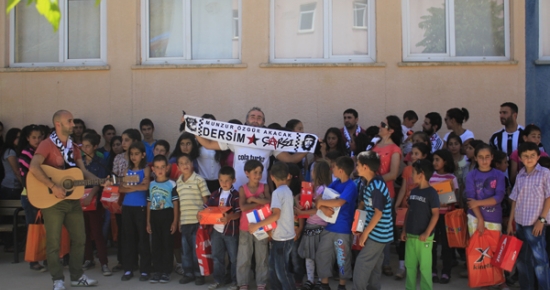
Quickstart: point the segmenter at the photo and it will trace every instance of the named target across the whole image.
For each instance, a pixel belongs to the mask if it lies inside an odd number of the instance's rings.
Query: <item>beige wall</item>
[[[190,114],[212,113],[220,120],[238,118],[242,120],[250,107],[259,106],[266,112],[267,123],[278,122],[284,125],[288,119],[297,118],[303,121],[306,131],[322,135],[329,126],[342,127],[342,112],[351,106],[359,111],[361,126],[376,125],[387,115],[395,114],[401,117],[405,110],[414,109],[421,117],[432,110],[443,114],[451,107],[467,107],[472,117],[463,127],[473,130],[477,137],[487,140],[492,132],[500,128],[498,116],[499,104],[506,101],[514,101],[520,108],[519,122],[524,124],[525,92],[525,68],[524,1],[511,1],[511,58],[519,63],[514,65],[480,65],[401,67],[397,65],[402,59],[401,0],[389,0],[377,1],[376,11],[377,55],[378,62],[387,64],[382,67],[311,67],[261,68],[260,64],[269,62],[269,0],[242,0],[242,63],[247,64],[247,68],[130,69],[139,64],[140,24],[139,0],[107,0],[108,20],[108,42],[107,56],[110,69],[101,71],[18,72],[11,69],[0,71],[0,119],[7,128],[32,123],[50,123],[53,112],[62,108],[72,111],[75,117],[84,119],[87,125],[98,130],[106,123],[114,124],[119,133],[130,127],[137,127],[141,118],[150,117],[156,124],[156,136],[174,143],[178,136],[177,128],[182,108]],[[8,21],[5,12],[0,15],[0,68],[8,68]],[[420,129],[420,121],[415,128]]]

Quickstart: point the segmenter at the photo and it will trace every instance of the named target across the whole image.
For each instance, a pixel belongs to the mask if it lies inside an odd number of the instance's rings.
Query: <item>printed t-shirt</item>
[[[334,224],[328,223],[325,229],[330,232],[345,234],[351,234],[351,228],[353,221],[356,207],[357,195],[357,189],[356,185],[354,181],[350,179],[343,183],[338,179],[329,185],[329,188],[333,189],[340,194],[339,199],[342,199],[346,201],[341,207],[338,215]]]
[[[230,194],[230,192],[228,189],[227,191],[223,190],[220,195],[218,207],[219,206],[223,207],[227,206],[228,202],[228,198]],[[225,226],[224,224],[216,224],[215,226],[214,224],[214,229],[220,233],[223,233]]]
[[[376,176],[365,186],[363,182],[363,188],[361,188],[362,199],[365,205],[365,210],[367,214],[365,222],[365,228],[371,222],[376,210],[382,211],[382,216],[370,233],[368,238],[379,243],[388,243],[393,241],[393,227],[392,208],[392,204],[386,183],[381,176]]]
[[[258,160],[263,164],[264,168],[260,182],[266,184],[267,182],[267,172],[269,165],[269,159],[272,154],[275,158],[282,152],[280,151],[266,150],[240,146],[226,143],[222,142],[218,142],[219,146],[222,151],[226,150],[230,150],[234,152],[233,167],[236,172],[236,181],[233,187],[238,188],[249,181],[245,174],[244,170],[244,166],[247,160]]]
[[[279,219],[277,222],[277,227],[273,231],[272,239],[276,241],[285,241],[289,240],[294,239],[295,235],[294,227],[294,223],[293,204],[294,200],[290,188],[286,185],[282,185],[273,192],[271,205],[271,209],[277,208],[281,211]]]
[[[409,198],[409,205],[408,214],[409,218],[405,226],[407,234],[420,235],[426,231],[432,217],[432,209],[440,207],[439,197],[436,190],[432,187],[428,187],[423,189],[418,188],[413,189]]]
[[[382,176],[390,172],[391,162],[391,158],[394,153],[398,153],[401,157],[401,151],[400,147],[394,144],[390,144],[382,147],[376,146],[371,150],[375,152],[380,156],[380,167],[377,174]],[[394,199],[395,197],[394,181],[393,180],[389,181],[385,181],[388,188],[391,198]]]
[[[146,201],[151,202],[150,210],[160,210],[174,207],[173,201],[177,201],[179,198],[178,194],[173,190],[177,184],[173,181],[168,179],[168,180],[162,182],[152,181],[149,186],[149,194]]]
[[[469,198],[477,200],[484,200],[492,197],[497,201],[496,205],[479,207],[480,210],[485,222],[498,223],[502,223],[502,208],[501,203],[504,198],[506,191],[506,182],[504,173],[494,168],[486,172],[483,172],[477,169],[470,172],[466,178],[465,191],[466,198]],[[475,216],[474,212],[469,208],[468,213]]]
[[[146,190],[141,190],[139,191],[135,191],[127,193],[124,196],[123,202],[122,206],[134,206],[139,207],[146,206],[147,204],[146,196],[148,191]],[[145,177],[144,173],[144,169],[142,169],[135,171],[129,169],[128,171],[128,175],[134,174],[138,176],[139,176],[139,180],[138,184],[142,183]]]

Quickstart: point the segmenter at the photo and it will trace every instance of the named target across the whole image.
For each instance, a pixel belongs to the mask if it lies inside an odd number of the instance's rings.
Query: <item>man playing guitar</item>
[[[42,183],[50,189],[52,194],[61,201],[50,207],[42,209],[46,233],[46,246],[48,266],[54,285],[53,290],[65,290],[64,283],[63,267],[59,260],[59,254],[62,226],[65,225],[71,239],[70,258],[70,277],[72,286],[91,286],[96,285],[97,281],[89,278],[84,274],[82,269],[86,239],[83,213],[79,199],[73,200],[66,199],[67,193],[65,189],[51,180],[41,168],[42,163],[60,169],[66,169],[72,167],[79,167],[86,179],[98,179],[93,174],[87,171],[81,157],[81,151],[72,141],[69,136],[73,133],[73,116],[69,111],[61,110],[55,113],[53,117],[53,123],[55,127],[55,131],[43,141],[39,145],[30,165],[30,172]],[[98,187],[91,192],[98,192]]]

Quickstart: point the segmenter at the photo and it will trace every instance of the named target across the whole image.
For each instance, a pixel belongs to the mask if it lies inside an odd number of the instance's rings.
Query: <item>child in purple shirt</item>
[[[492,148],[487,144],[481,144],[475,147],[475,160],[479,166],[467,175],[465,185],[465,194],[468,201],[468,228],[470,236],[477,230],[482,234],[485,229],[498,231],[502,231],[502,210],[501,203],[505,195],[506,189],[505,175],[500,171],[491,167],[491,162],[493,158]]]

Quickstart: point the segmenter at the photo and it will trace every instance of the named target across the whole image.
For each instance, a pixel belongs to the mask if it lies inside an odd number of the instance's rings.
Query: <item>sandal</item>
[[[30,269],[33,270],[37,271],[42,272],[46,271],[46,268],[38,263],[34,264],[32,264],[30,265]]]

